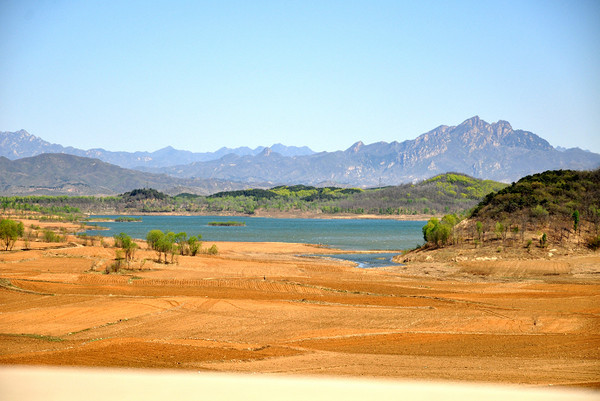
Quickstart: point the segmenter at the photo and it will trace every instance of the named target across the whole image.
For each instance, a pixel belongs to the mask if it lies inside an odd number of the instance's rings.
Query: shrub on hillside
[[[600,249],[600,235],[597,236],[593,237],[592,237],[587,241],[587,245],[591,250],[596,251],[599,249]]]

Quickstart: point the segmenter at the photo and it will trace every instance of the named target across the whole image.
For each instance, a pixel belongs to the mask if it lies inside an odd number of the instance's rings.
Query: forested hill
[[[482,180],[458,173],[441,174],[416,184],[407,184],[364,191],[340,202],[340,208],[353,208],[360,207],[370,210],[388,210],[400,207],[409,210],[416,210],[424,214],[457,213],[465,212],[475,206],[483,197],[492,192],[500,190],[506,186],[506,184],[490,180]]]
[[[564,170],[548,171],[538,174],[526,176],[495,194],[488,194],[473,211],[472,218],[482,220],[519,220],[543,223],[552,220],[555,226],[559,224],[573,225],[574,213],[583,222],[598,225],[600,217],[600,169],[592,171],[582,171]]]

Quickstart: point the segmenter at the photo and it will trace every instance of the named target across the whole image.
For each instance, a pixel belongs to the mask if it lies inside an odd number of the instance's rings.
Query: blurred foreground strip
[[[596,392],[550,388],[535,388],[483,385],[466,383],[412,382],[354,379],[293,377],[287,376],[245,375],[203,373],[182,373],[170,371],[125,370],[57,368],[0,367],[0,400],[42,400],[46,401],[93,400],[189,400],[208,399],[212,401],[227,400],[298,400],[323,401],[342,400],[346,401],[359,400],[455,400],[465,401],[472,400],[498,401],[537,400],[543,401],[566,400],[573,401],[598,399],[600,394]]]

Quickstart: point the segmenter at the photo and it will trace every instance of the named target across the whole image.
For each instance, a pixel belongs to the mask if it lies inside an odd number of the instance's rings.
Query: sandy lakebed
[[[419,262],[377,269],[359,269],[349,262],[298,256],[337,251],[305,244],[218,242],[219,255],[179,256],[176,264],[156,264],[156,254],[141,243],[130,269],[117,274],[102,274],[115,257],[115,248],[80,245],[73,240],[63,244],[32,243],[29,251],[0,252],[0,364],[87,367],[153,368],[211,372],[260,373],[287,375],[385,378],[600,388],[600,256],[590,255],[523,261],[480,261],[474,273],[472,262]]]

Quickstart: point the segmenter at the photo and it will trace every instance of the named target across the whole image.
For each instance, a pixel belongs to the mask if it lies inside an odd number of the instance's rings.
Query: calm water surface
[[[281,242],[319,244],[346,250],[398,250],[412,248],[423,243],[421,227],[426,223],[422,221],[377,220],[365,219],[284,219],[249,217],[197,216],[141,216],[143,222],[102,222],[97,224],[109,230],[91,230],[86,233],[92,235],[112,236],[124,232],[135,238],[144,239],[150,230],[159,229],[163,231],[186,232],[189,236],[201,234],[204,241],[261,242]],[[233,226],[227,227],[208,226],[209,222],[230,220],[244,222],[246,226],[238,227]],[[355,257],[351,260],[364,264]],[[371,260],[381,257],[370,255]],[[94,216],[114,218],[118,216]],[[356,255],[368,258],[370,256]]]
[[[398,264],[392,261],[392,258],[399,253],[379,252],[376,253],[361,254],[353,253],[346,254],[320,255],[309,255],[312,256],[319,256],[332,258],[345,260],[350,261],[356,263],[358,268],[373,268],[389,266]]]

